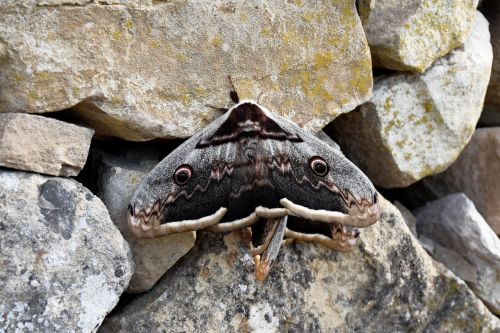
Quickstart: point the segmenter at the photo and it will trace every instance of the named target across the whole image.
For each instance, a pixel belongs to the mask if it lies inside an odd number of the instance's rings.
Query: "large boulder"
[[[488,23],[478,11],[470,37],[463,46],[437,61],[423,74],[396,74],[378,77],[376,80],[372,99],[355,111],[339,117],[334,123],[334,136],[345,154],[357,164],[370,178],[374,183],[383,187],[404,187],[425,177],[443,171],[456,159],[471,137],[481,112],[492,64],[492,50],[489,40]]]
[[[159,161],[159,150],[130,148],[121,153],[113,152],[94,151],[94,158],[98,158],[98,194],[108,209],[111,218],[130,246],[135,267],[134,273],[126,291],[135,293],[149,290],[159,280],[162,275],[193,247],[196,237],[195,232],[179,233],[153,239],[136,239],[128,227],[127,218],[128,206],[136,189],[141,182]]]
[[[490,128],[480,128],[476,130],[471,140],[459,157],[446,171],[437,175],[431,177],[425,178],[422,182],[424,189],[439,197],[458,192],[463,192],[473,201],[477,209],[496,233],[500,235],[500,139],[500,127],[494,127]]]
[[[106,1],[65,0],[13,1],[0,1],[0,112],[20,112],[41,113],[69,108],[93,127],[99,135],[109,135],[137,141],[155,138],[188,137],[202,128],[221,113],[207,105],[222,107],[229,101],[229,74],[241,98],[258,99],[264,105],[314,132],[319,130],[339,114],[350,110],[369,99],[372,87],[371,57],[364,33],[353,1],[318,2],[314,1],[212,1],[196,0],[167,2],[150,0]]]
[[[475,15],[475,10],[478,4],[477,0],[437,0],[431,1],[423,0],[396,1],[392,0],[358,0],[358,5],[375,65],[397,70],[423,72],[435,61],[461,45],[469,35]]]
[[[0,332],[95,332],[106,315],[113,309],[127,285],[132,273],[129,247],[113,224],[103,203],[88,190],[72,179],[51,177],[23,172],[0,170]]]
[[[362,232],[360,248],[350,253],[339,253],[314,244],[296,244],[283,247],[266,280],[261,283],[255,280],[253,261],[248,252],[249,239],[245,232],[229,234],[225,237],[213,234],[205,234],[192,251],[167,272],[152,290],[135,298],[106,320],[99,332],[223,332],[337,332],[402,332],[406,331],[459,332],[491,331],[500,328],[499,319],[493,316],[462,280],[431,259],[411,234],[397,209],[382,197],[380,201],[381,221]]]
[[[0,166],[58,176],[76,176],[84,166],[88,155],[91,139],[94,133],[92,129],[41,116],[17,113],[0,113]]]

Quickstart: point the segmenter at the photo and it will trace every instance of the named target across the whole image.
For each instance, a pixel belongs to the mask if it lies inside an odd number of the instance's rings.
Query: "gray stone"
[[[395,200],[394,205],[400,212],[404,220],[411,232],[412,232],[413,236],[417,237],[416,223],[416,219],[411,212],[411,211],[406,208],[401,202]]]
[[[492,53],[489,41],[488,23],[479,12],[475,20],[472,32],[464,45],[437,61],[423,74],[395,74],[377,78],[372,99],[357,110],[342,116],[334,122],[334,138],[340,145],[344,153],[360,167],[370,178],[376,184],[383,187],[404,187],[427,176],[444,171],[458,156],[470,139],[481,112],[492,64]]]
[[[94,131],[88,128],[41,116],[15,113],[0,114],[0,166],[59,176],[76,176],[84,166],[87,159],[90,144]]]
[[[440,264],[433,261],[411,234],[397,209],[381,197],[381,221],[366,229],[361,236],[359,249],[349,253],[338,253],[314,244],[294,244],[283,247],[266,280],[261,283],[255,280],[253,261],[248,252],[248,235],[244,232],[234,233],[224,236],[205,233],[189,254],[181,259],[157,284],[151,291],[139,296],[108,318],[101,328],[100,332],[260,332],[474,332],[479,331],[490,332],[494,329],[500,329],[500,323],[464,283]]]
[[[471,140],[459,157],[445,172],[431,177],[426,178],[422,181],[423,185],[427,188],[435,195],[439,197],[458,192],[463,192],[474,202],[475,206],[493,230],[500,235],[500,138],[500,127],[494,127],[490,128],[480,128],[476,130]]]
[[[154,239],[136,239],[128,227],[127,218],[128,206],[135,190],[142,180],[159,161],[159,154],[157,150],[135,149],[129,149],[126,154],[122,156],[114,154],[102,153],[98,173],[98,179],[99,195],[108,209],[112,220],[130,245],[135,266],[135,270],[128,287],[127,291],[137,293],[149,290],[167,270],[193,247],[196,237],[196,232],[180,233]]]
[[[0,332],[95,332],[106,315],[112,310],[127,285],[132,273],[131,259],[128,246],[110,219],[107,210],[100,200],[84,187],[72,179],[51,177],[16,171],[1,170],[0,176]]]
[[[450,195],[429,203],[414,211],[417,221],[418,234],[426,237],[439,246],[431,253],[434,258],[444,263],[456,274],[467,282],[478,296],[487,304],[494,313],[500,314],[500,240],[476,209],[473,203],[462,193]]]
[[[424,72],[435,61],[464,43],[470,32],[475,15],[475,10],[478,4],[478,0],[436,0],[432,1],[420,0],[401,1],[387,0],[363,0],[358,2],[358,6],[373,58],[376,65],[392,69],[406,71]]]
[[[114,136],[139,141],[157,138],[187,137],[198,131],[221,113],[206,105],[224,106],[229,100],[230,85],[227,78],[230,74],[241,98],[258,99],[260,103],[314,132],[318,131],[341,113],[348,112],[369,99],[372,87],[372,66],[368,45],[353,1],[318,2],[314,1],[210,1],[198,0],[176,1],[134,0],[95,1],[75,0],[5,0],[0,2],[0,39],[7,47],[7,58],[0,62],[0,112],[18,112],[41,113],[69,108],[93,127],[99,135]]]

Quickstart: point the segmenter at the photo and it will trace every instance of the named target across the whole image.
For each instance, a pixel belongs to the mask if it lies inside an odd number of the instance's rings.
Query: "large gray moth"
[[[357,228],[369,226],[378,220],[377,194],[371,182],[357,167],[330,146],[285,118],[272,113],[254,101],[240,101],[233,90],[231,97],[236,104],[220,117],[182,144],[157,165],[139,186],[129,207],[129,227],[138,238],[153,238],[173,233],[205,229],[216,232],[227,232],[249,227],[252,232],[252,254],[254,258],[257,280],[265,279],[283,241],[313,241],[338,251],[349,251],[355,246],[359,233]]]

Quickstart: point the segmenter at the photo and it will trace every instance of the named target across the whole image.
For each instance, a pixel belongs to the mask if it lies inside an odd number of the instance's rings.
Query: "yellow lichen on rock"
[[[422,73],[436,60],[463,44],[470,32],[478,0],[470,0],[449,1],[441,0],[420,0],[397,3],[387,0],[377,0],[376,2],[366,1],[360,1],[359,5],[363,23],[371,49],[375,64],[379,66],[397,70],[418,72]]]
[[[337,115],[349,111],[370,98],[372,85],[371,59],[367,42],[353,1],[313,2],[298,1],[280,4],[260,1],[215,3],[197,0],[156,4],[146,2],[122,5],[103,5],[91,3],[82,6],[48,5],[6,6],[0,19],[0,36],[10,56],[0,62],[0,103],[2,111],[40,113],[49,112],[73,107],[75,114],[103,133],[97,134],[133,140],[190,136],[219,114],[205,105],[227,105],[230,86],[227,76],[231,76],[242,97],[257,100],[273,111],[285,114],[294,121],[313,131],[318,131]],[[207,121],[201,123],[199,113],[204,114]],[[76,95],[70,87],[80,87]],[[200,86],[205,87],[202,94],[196,88]],[[127,131],[118,125],[127,123]],[[52,32],[49,39],[47,28]]]

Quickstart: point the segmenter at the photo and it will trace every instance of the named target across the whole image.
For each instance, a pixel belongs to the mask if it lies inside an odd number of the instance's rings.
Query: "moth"
[[[129,226],[137,238],[152,238],[180,232],[203,230],[225,233],[244,228],[250,228],[252,233],[251,253],[254,259],[256,278],[261,281],[266,278],[283,242],[298,241],[316,242],[338,251],[349,251],[353,249],[359,236],[359,228],[370,226],[379,219],[376,190],[368,178],[353,164],[337,151],[316,137],[285,118],[275,114],[253,101],[248,100],[240,101],[233,87],[231,98],[235,104],[224,114],[187,140],[160,162],[140,184],[132,198],[128,214]]]

